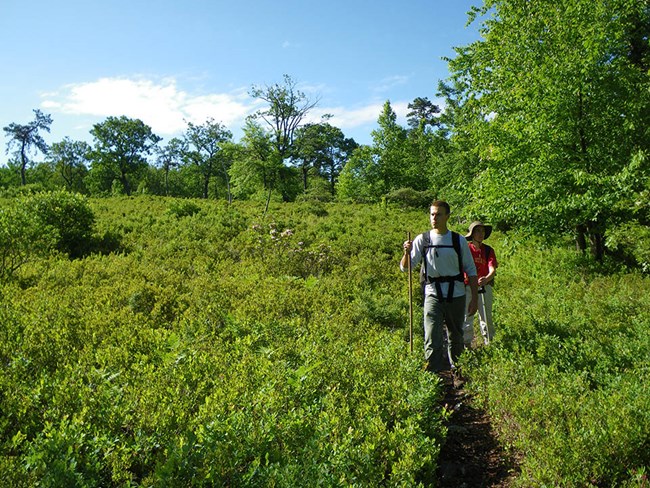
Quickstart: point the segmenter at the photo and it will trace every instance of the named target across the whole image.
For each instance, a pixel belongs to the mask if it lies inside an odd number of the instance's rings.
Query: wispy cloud
[[[399,85],[403,85],[407,83],[410,77],[403,75],[395,75],[390,77],[382,78],[376,86],[372,87],[375,92],[380,93],[388,91],[394,87]]]
[[[359,127],[372,125],[376,123],[383,109],[384,102],[378,102],[354,108],[338,107],[319,107],[311,113],[309,122],[318,122],[323,115],[328,114],[332,115],[329,123],[342,129],[350,129]],[[407,111],[407,102],[390,103],[398,118],[404,118]]]

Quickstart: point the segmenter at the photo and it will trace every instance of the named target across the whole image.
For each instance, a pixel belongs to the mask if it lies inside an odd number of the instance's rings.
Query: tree
[[[157,156],[156,161],[159,167],[162,168],[164,175],[164,181],[165,195],[169,197],[169,173],[181,164],[183,156],[187,150],[187,145],[185,139],[173,138],[163,147],[158,147],[156,150]]]
[[[612,210],[624,196],[617,183],[639,153],[647,154],[649,149],[650,101],[648,64],[650,60],[646,28],[645,36],[638,33],[649,25],[650,9],[647,3],[622,0],[543,0],[532,2],[509,0],[492,0],[473,12],[471,19],[492,11],[493,15],[483,22],[483,39],[457,50],[457,56],[450,63],[451,81],[463,94],[463,118],[456,120],[455,132],[470,134],[483,167],[474,187],[482,211],[489,213],[492,218],[545,234],[573,231],[579,247],[585,248],[588,240],[593,256],[603,258],[605,231],[619,218]]]
[[[336,182],[343,166],[358,145],[353,139],[345,137],[342,131],[326,122],[315,124],[307,124],[297,130],[293,160],[299,162],[299,167],[301,171],[304,191],[308,189],[308,177],[310,173],[327,179],[331,194],[334,195]]]
[[[47,255],[55,245],[57,238],[56,230],[49,226],[45,226],[36,214],[26,207],[24,199],[13,201],[0,209],[0,280],[5,280],[12,276],[21,266],[38,257]]]
[[[373,145],[377,155],[378,169],[378,175],[381,182],[381,197],[390,191],[403,187],[411,186],[406,177],[410,163],[408,155],[405,151],[406,130],[397,123],[397,117],[389,101],[385,101],[383,110],[378,119],[379,128],[372,131]]]
[[[235,192],[240,196],[249,197],[258,190],[266,191],[269,196],[267,200],[267,208],[270,194],[280,178],[281,162],[278,158],[273,158],[273,149],[270,133],[264,130],[254,118],[248,118],[243,129],[243,135],[238,154],[231,168],[230,172]]]
[[[232,134],[224,126],[210,118],[202,125],[196,125],[190,122],[185,135],[185,139],[188,147],[185,153],[186,160],[195,165],[202,177],[202,192],[203,198],[207,199],[210,181],[215,174],[217,166],[221,167],[227,190],[227,196],[229,201],[231,201],[230,185],[229,177],[224,158],[220,154],[223,143],[228,141],[232,138]]]
[[[253,86],[250,91],[250,95],[267,103],[268,107],[258,111],[254,114],[253,119],[265,121],[270,131],[273,153],[271,157],[276,160],[276,164],[283,165],[292,154],[295,132],[309,112],[318,104],[318,100],[312,101],[301,91],[297,88],[297,84],[289,75],[284,75],[284,84],[275,84],[263,87]],[[273,187],[270,187],[266,207],[267,209]],[[279,175],[291,173],[286,171],[279,171]],[[287,199],[288,195],[282,195]]]
[[[392,108],[391,103],[387,100],[378,119],[379,128],[372,131],[373,146],[362,146],[354,152],[341,173],[341,183],[338,187],[341,197],[364,201],[377,201],[391,191],[411,185],[410,176],[413,159],[409,153],[406,143],[407,131],[397,123],[397,116]]]
[[[26,186],[26,168],[29,162],[29,155],[33,148],[39,150],[46,155],[48,151],[48,146],[39,132],[42,130],[49,132],[52,119],[49,114],[43,114],[40,110],[34,109],[35,119],[31,122],[25,125],[13,123],[3,128],[7,137],[9,138],[6,149],[7,154],[12,147],[16,147],[15,157],[20,163],[21,184]]]
[[[161,138],[153,133],[150,127],[138,119],[130,119],[125,116],[117,117],[110,116],[102,123],[94,125],[91,133],[94,138],[94,147],[90,154],[93,161],[92,171],[101,171],[108,175],[110,175],[121,183],[127,196],[131,194],[131,185],[128,176],[135,174],[148,165],[146,157],[151,153]]]
[[[84,187],[83,180],[88,171],[88,165],[90,161],[89,156],[91,149],[90,145],[83,141],[72,141],[69,137],[65,137],[62,141],[52,144],[48,156],[48,160],[54,167],[63,180],[67,189],[70,191],[83,192]]]
[[[376,201],[378,197],[378,193],[376,189],[379,179],[376,171],[377,165],[376,156],[372,147],[367,145],[360,145],[353,153],[342,169],[336,188],[337,192],[337,197],[343,200],[350,200],[358,202],[367,202]]]
[[[427,127],[435,127],[439,126],[438,115],[441,112],[440,107],[434,104],[426,97],[416,97],[414,101],[408,104],[408,107],[411,111],[407,113],[408,126],[412,129],[420,128],[425,131]]]

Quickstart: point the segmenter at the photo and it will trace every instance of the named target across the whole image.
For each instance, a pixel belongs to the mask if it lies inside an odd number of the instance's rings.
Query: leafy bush
[[[650,227],[631,222],[609,230],[606,237],[606,244],[608,249],[612,251],[617,252],[631,261],[645,272],[650,272],[650,249],[646,244],[650,238]]]
[[[648,439],[650,435],[650,398],[643,392],[648,383],[650,337],[647,332],[650,322],[650,300],[647,294],[648,278],[639,274],[622,272],[604,275],[584,267],[583,257],[573,251],[544,245],[532,239],[512,255],[500,248],[499,283],[495,295],[496,340],[492,345],[466,357],[466,367],[472,377],[472,388],[493,416],[494,423],[503,440],[524,454],[518,486],[643,486],[632,481],[650,462]]]
[[[15,273],[19,268],[37,257],[46,255],[57,240],[57,234],[54,227],[43,225],[34,213],[30,212],[25,206],[14,201],[9,201],[0,210],[0,278],[5,279]]]
[[[411,188],[401,188],[391,192],[386,195],[386,202],[397,204],[403,207],[418,209],[426,209],[434,199],[434,193],[427,191],[418,191]]]
[[[86,197],[79,194],[70,193],[62,190],[62,191],[38,193],[25,198],[21,203],[28,212],[32,213],[41,221],[42,225],[55,229],[58,235],[56,246],[57,250],[66,253],[72,258],[80,257],[90,250],[91,238],[95,221],[95,217]]]
[[[168,211],[170,215],[173,215],[180,218],[194,215],[201,211],[201,207],[193,201],[189,200],[178,199],[174,199],[169,205]]]
[[[397,269],[401,230],[388,224],[404,217],[384,208],[321,204],[325,212],[312,212],[312,204],[272,204],[266,217],[260,217],[260,204],[204,202],[202,211],[181,220],[168,213],[169,199],[145,197],[92,200],[98,233],[118,236],[128,252],[90,255],[71,261],[55,255],[29,265],[33,281],[23,289],[11,281],[0,287],[0,479],[21,480],[28,486],[207,486],[430,485],[434,479],[438,450],[444,438],[437,377],[421,373],[421,355],[408,355],[398,312],[404,302],[405,282]]]

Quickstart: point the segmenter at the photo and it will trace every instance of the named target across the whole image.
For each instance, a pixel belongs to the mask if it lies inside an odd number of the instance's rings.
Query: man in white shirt
[[[447,229],[447,223],[450,213],[450,208],[447,202],[440,200],[432,202],[430,209],[430,218],[432,230],[419,235],[412,241],[404,241],[404,253],[400,262],[401,271],[406,271],[408,267],[408,257],[410,253],[411,264],[421,262],[424,256],[424,270],[426,279],[424,303],[424,350],[427,363],[426,369],[435,373],[447,369],[443,363],[443,326],[446,325],[449,335],[449,355],[453,373],[456,367],[456,361],[464,349],[463,334],[463,327],[465,312],[471,315],[476,313],[478,301],[478,284],[477,273],[474,261],[465,238]],[[467,274],[471,296],[465,311],[466,298],[463,272]]]

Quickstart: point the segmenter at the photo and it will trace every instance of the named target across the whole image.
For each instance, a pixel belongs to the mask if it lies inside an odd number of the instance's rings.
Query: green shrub
[[[615,252],[631,261],[642,269],[646,273],[650,272],[650,249],[646,244],[650,238],[650,227],[633,222],[629,222],[609,230],[607,234],[606,243],[608,249]]]
[[[496,338],[492,345],[466,356],[466,369],[472,377],[471,387],[492,415],[493,424],[504,441],[523,453],[517,486],[644,486],[633,482],[650,462],[647,440],[650,435],[650,399],[643,391],[648,383],[650,337],[647,332],[650,322],[650,303],[647,292],[648,278],[640,274],[621,271],[605,275],[596,266],[584,267],[584,257],[572,250],[531,240],[511,254],[494,242],[500,260],[498,287],[495,291]]]
[[[170,199],[116,197],[92,201],[98,233],[119,236],[127,253],[91,254],[72,261],[56,255],[29,264],[30,286],[10,281],[0,286],[0,473],[3,480],[26,480],[27,486],[409,486],[430,485],[434,479],[437,455],[444,436],[437,378],[421,373],[421,354],[408,355],[399,317],[405,299],[390,300],[407,291],[397,268],[400,230],[393,224],[405,215],[380,207],[350,207],[327,203],[272,204],[265,218],[258,203],[201,202],[202,211],[182,219],[168,213]],[[313,204],[326,211],[314,213]]]
[[[33,213],[43,225],[55,229],[58,235],[56,249],[67,254],[72,258],[81,257],[91,249],[91,237],[94,229],[95,217],[86,197],[79,194],[70,193],[62,190],[54,192],[38,193],[25,198],[21,203],[27,211]]]
[[[180,218],[194,215],[201,211],[201,207],[193,201],[189,200],[178,199],[174,199],[169,205],[168,209],[168,213],[175,216]]]
[[[386,202],[396,204],[406,208],[423,209],[427,209],[430,204],[434,199],[434,194],[429,191],[418,191],[411,188],[401,188],[391,192],[386,195]]]
[[[49,225],[44,225],[36,215],[23,205],[11,200],[4,208],[0,208],[0,278],[4,279],[11,276],[22,266],[38,257],[46,256],[59,238],[55,228]]]

